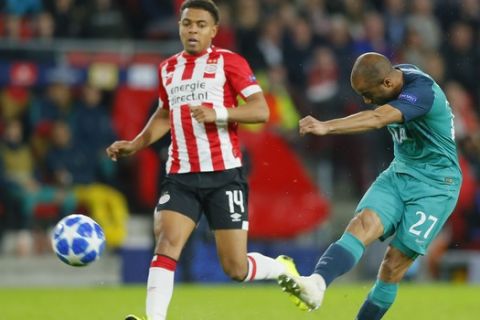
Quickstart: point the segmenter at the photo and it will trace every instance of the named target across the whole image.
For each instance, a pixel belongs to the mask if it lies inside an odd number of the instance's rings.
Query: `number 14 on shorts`
[[[232,221],[237,222],[235,221],[240,221],[242,214],[240,214],[241,213],[245,212],[244,201],[243,193],[242,190],[229,190],[225,192],[227,196],[228,200],[229,207],[229,211],[231,214]],[[235,211],[236,207],[240,210],[240,213],[239,214],[236,210]]]

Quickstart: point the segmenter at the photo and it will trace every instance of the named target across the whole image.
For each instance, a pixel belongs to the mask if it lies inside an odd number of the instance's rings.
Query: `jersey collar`
[[[204,50],[196,54],[190,54],[185,51],[182,52],[182,56],[185,58],[197,58],[206,54],[207,54],[211,53],[214,49],[214,47],[212,44],[211,46]]]

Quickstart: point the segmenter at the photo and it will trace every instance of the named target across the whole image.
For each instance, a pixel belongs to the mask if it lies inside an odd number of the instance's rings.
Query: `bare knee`
[[[154,228],[156,242],[155,253],[165,255],[178,260],[180,256],[182,250],[185,243],[185,239],[182,235],[182,233],[175,229],[164,229],[160,228],[158,229]]]
[[[178,259],[182,250],[183,246],[183,242],[178,239],[178,237],[162,233],[157,237],[157,240],[155,250],[155,254],[162,254],[170,257],[174,259]]]
[[[246,258],[243,260],[234,259],[230,258],[226,258],[222,259],[222,266],[225,273],[230,278],[235,281],[242,281],[246,278],[248,271],[248,266]]]
[[[382,235],[384,230],[383,225],[380,219],[376,213],[368,209],[364,209],[364,210],[354,217],[350,222],[346,229],[346,231],[352,234],[360,240],[364,245],[368,245],[377,239]]]

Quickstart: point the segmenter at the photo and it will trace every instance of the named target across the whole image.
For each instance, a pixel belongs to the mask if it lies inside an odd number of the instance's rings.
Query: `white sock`
[[[248,273],[244,281],[245,282],[257,280],[273,279],[277,279],[279,275],[286,272],[286,267],[281,263],[272,258],[268,257],[256,252],[252,252],[247,254],[248,264]]]
[[[170,266],[158,266],[156,259],[171,259],[163,256],[155,256],[149,271],[147,286],[146,309],[147,318],[150,320],[165,320],[166,318],[168,307],[173,293],[174,281],[174,268]]]

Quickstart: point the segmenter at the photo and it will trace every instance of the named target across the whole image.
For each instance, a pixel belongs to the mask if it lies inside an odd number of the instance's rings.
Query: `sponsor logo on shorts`
[[[232,218],[232,222],[240,222],[241,220],[242,215],[238,213],[234,213],[229,216]]]
[[[159,204],[163,204],[167,203],[170,199],[170,195],[167,193],[166,193],[162,195],[159,200]]]

